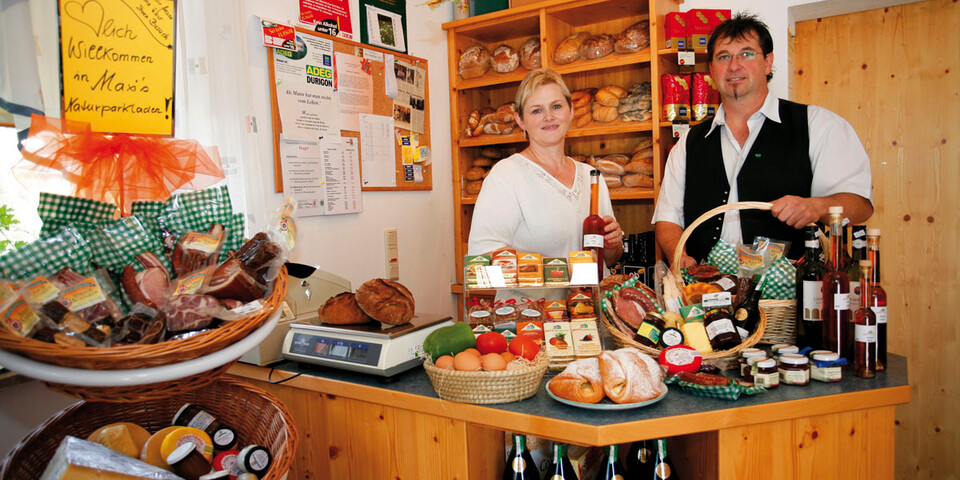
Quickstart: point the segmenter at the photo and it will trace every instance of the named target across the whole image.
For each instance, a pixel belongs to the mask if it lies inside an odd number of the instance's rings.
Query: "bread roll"
[[[584,89],[575,91],[571,93],[571,97],[572,105],[575,109],[580,107],[589,105],[593,101],[593,96],[597,90],[593,88],[588,89]]]
[[[467,181],[465,187],[466,193],[470,195],[476,195],[480,193],[482,186],[483,179],[479,180]]]
[[[627,95],[627,91],[621,87],[614,85],[608,85],[597,91],[595,98],[598,103],[605,106],[618,107],[621,99]]]
[[[574,128],[582,128],[591,123],[593,119],[591,114],[586,114],[575,118],[574,123]]]
[[[603,382],[599,365],[597,358],[589,358],[574,361],[568,364],[564,370],[547,383],[547,389],[557,397],[577,402],[594,404],[600,402],[604,397]]]
[[[472,167],[491,167],[493,163],[492,159],[484,157],[477,157],[471,162]]]
[[[603,57],[609,54],[613,51],[615,38],[610,35],[602,33],[588,38],[581,43],[579,49],[579,54],[581,58],[588,59],[595,59]]]
[[[604,159],[596,159],[596,167],[602,174],[606,174],[620,176],[625,173],[624,166],[616,162]]]
[[[618,115],[616,107],[608,106],[604,106],[595,102],[593,109],[592,115],[593,119],[599,122],[611,122],[616,119]]]
[[[467,79],[476,78],[482,76],[489,70],[491,57],[489,52],[483,45],[477,44],[467,49],[460,57],[459,62],[459,73],[462,78]]]
[[[611,161],[615,162],[621,165],[625,165],[629,163],[630,159],[628,156],[621,154],[610,154],[603,157],[604,160]]]
[[[357,303],[364,312],[372,318],[383,323],[398,325],[407,323],[413,318],[415,311],[415,303],[412,293],[400,283],[386,279],[378,278],[363,283],[358,289],[356,295]]]
[[[659,366],[656,361],[634,348],[623,348],[613,351],[602,351],[598,359],[603,383],[603,387],[605,395],[616,403],[621,404],[642,402],[658,397],[667,390],[662,381],[662,374]]]
[[[652,116],[651,110],[647,109],[648,110],[634,110],[621,113],[620,118],[625,122],[641,122],[651,120]]]
[[[586,32],[579,32],[571,35],[562,40],[558,46],[554,54],[554,59],[556,63],[561,65],[571,63],[575,61],[579,58],[580,54],[579,50],[580,46],[586,39],[590,37],[590,33]]]
[[[647,163],[640,161],[633,161],[624,166],[624,168],[626,173],[652,175],[653,169],[652,162]]]
[[[465,172],[464,177],[467,180],[478,180],[484,178],[486,170],[480,167],[472,167]]]
[[[592,111],[592,107],[590,103],[574,108],[574,118],[578,118],[585,115],[589,116]]]
[[[640,161],[648,161],[652,163],[653,152],[652,148],[646,148],[639,151],[635,150],[631,158],[631,162]]]
[[[360,309],[356,301],[355,294],[350,292],[344,292],[329,299],[318,309],[319,321],[322,323],[340,325],[350,325],[367,323],[374,320],[371,318]]]
[[[514,126],[516,124],[500,123],[491,123],[483,125],[483,133],[490,134],[509,134],[513,132]]]
[[[618,53],[632,53],[637,52],[649,47],[650,43],[649,36],[649,20],[643,20],[626,28],[621,34],[617,36],[614,46],[614,50]]]
[[[621,178],[619,176],[611,175],[603,175],[602,177],[606,184],[609,189],[622,187],[623,186]]]
[[[642,150],[647,149],[652,149],[653,144],[652,137],[646,136],[642,136],[639,140],[635,147],[633,148],[632,153],[636,153]]]
[[[504,156],[503,152],[499,149],[494,147],[487,147],[482,149],[480,154],[484,157],[495,160],[503,158]]]
[[[491,65],[493,70],[499,73],[508,73],[516,70],[519,65],[520,58],[517,52],[511,47],[507,45],[499,45],[494,51],[491,60]]]
[[[518,51],[520,59],[520,65],[529,70],[540,68],[542,64],[541,61],[541,46],[539,38],[531,38],[522,44]]]
[[[480,119],[481,119],[479,111],[474,111],[470,113],[470,114],[467,120],[467,125],[472,130],[477,128],[480,124]]]
[[[631,187],[652,188],[653,186],[653,181],[652,176],[646,175],[639,173],[627,174],[622,177],[623,186]]]

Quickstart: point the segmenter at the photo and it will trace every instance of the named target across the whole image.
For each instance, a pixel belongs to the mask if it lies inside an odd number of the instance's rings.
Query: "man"
[[[803,251],[802,229],[807,223],[828,221],[828,206],[840,205],[851,222],[862,223],[873,213],[870,164],[866,153],[851,125],[841,117],[823,108],[803,105],[776,98],[769,92],[767,82],[772,78],[773,44],[767,26],[755,16],[739,14],[717,26],[708,43],[708,59],[710,74],[720,93],[721,105],[712,121],[695,125],[681,136],[669,156],[653,220],[658,244],[668,258],[686,267],[701,261],[720,238],[734,245],[753,242],[753,236],[763,236],[792,242],[789,257],[798,258]],[[760,201],[773,203],[771,211],[752,210],[734,211],[711,218],[693,232],[680,259],[672,259],[683,228],[707,211],[720,205],[740,201]]]

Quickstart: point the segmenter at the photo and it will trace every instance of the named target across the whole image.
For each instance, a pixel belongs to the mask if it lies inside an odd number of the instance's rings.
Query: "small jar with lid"
[[[778,358],[784,354],[797,354],[800,348],[794,345],[786,344],[776,344],[771,347],[771,353],[774,358]]]
[[[662,316],[654,311],[646,313],[645,317],[637,331],[637,339],[640,343],[652,348],[658,348],[661,335],[665,328],[666,324]]]
[[[236,431],[205,411],[200,407],[186,402],[174,416],[173,421],[173,426],[180,426],[197,428],[207,433],[212,440],[214,449],[219,452],[231,449],[237,445],[237,435]]]
[[[779,370],[781,383],[789,385],[803,386],[809,384],[810,380],[810,371],[809,358],[803,355],[788,353],[782,353],[779,358]]]
[[[740,377],[751,382],[752,374],[747,362],[749,358],[761,358],[766,357],[766,353],[762,350],[757,348],[745,348],[740,351],[739,369],[740,367]]]
[[[741,342],[740,336],[735,327],[732,315],[724,309],[714,309],[707,312],[704,317],[703,323],[706,330],[709,341],[714,351],[728,350],[737,347]]]
[[[807,352],[807,356],[812,359],[814,358],[814,355],[818,354],[822,354],[827,353],[825,354],[834,353],[828,350],[809,350],[811,351]]]
[[[776,360],[771,358],[752,358],[748,360],[753,363],[752,373],[754,385],[769,389],[778,387],[780,383],[780,377]]]
[[[827,351],[815,351],[812,356],[811,379],[823,382],[839,382],[842,378],[842,370],[841,365],[837,364],[840,358],[838,353]]]

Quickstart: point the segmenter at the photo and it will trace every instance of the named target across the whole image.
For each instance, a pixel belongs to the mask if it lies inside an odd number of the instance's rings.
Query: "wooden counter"
[[[858,379],[846,370],[843,382],[828,384],[813,382],[805,387],[785,386],[734,402],[693,397],[672,386],[665,400],[643,408],[619,411],[582,410],[551,400],[542,389],[531,399],[501,405],[479,406],[445,401],[437,398],[425,372],[419,368],[400,375],[394,383],[382,383],[375,377],[290,362],[279,363],[272,375],[273,382],[301,374],[277,386],[265,383],[271,369],[238,364],[230,372],[278,395],[293,413],[303,440],[289,478],[305,479],[348,478],[393,479],[499,479],[504,456],[503,432],[518,432],[580,445],[600,446],[646,439],[669,438],[671,456],[683,479],[766,479],[853,478],[892,479],[894,470],[894,405],[910,402],[906,359],[891,354],[888,371],[871,380]]]

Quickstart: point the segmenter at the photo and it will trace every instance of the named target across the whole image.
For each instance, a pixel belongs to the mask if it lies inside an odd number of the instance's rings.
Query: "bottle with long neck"
[[[567,455],[567,445],[560,443],[554,443],[552,449],[552,462],[543,476],[543,480],[577,480],[577,475]]]
[[[867,229],[868,257],[872,265],[872,273],[869,304],[876,317],[877,325],[877,338],[876,371],[884,371],[887,360],[887,295],[881,284],[879,247],[881,230],[878,228]]]
[[[852,255],[850,261],[845,270],[851,283],[850,301],[853,308],[860,305],[860,297],[861,293],[859,284],[860,278],[860,266],[859,261],[867,259],[867,250],[866,225],[853,225],[850,229],[852,239],[851,246]]]
[[[851,320],[852,316],[849,300],[850,282],[842,267],[843,259],[841,245],[842,217],[842,207],[838,206],[829,207],[830,241],[830,256],[827,270],[822,283],[822,290],[823,308],[822,312],[823,324],[823,339],[822,348],[831,351],[838,352],[842,357],[850,359],[852,344]],[[850,344],[844,341],[850,339]]]
[[[821,348],[823,344],[823,325],[822,310],[823,306],[822,283],[825,274],[826,268],[820,254],[819,229],[815,224],[805,226],[804,237],[805,252],[802,262],[798,262],[796,277],[796,326],[798,333],[797,343],[801,347]]]
[[[632,444],[625,459],[625,464],[627,472],[630,478],[646,480],[652,478],[654,462],[655,460],[654,456],[656,449],[655,442],[650,440],[636,441]]]
[[[597,262],[598,274],[598,281],[603,278],[604,254],[604,224],[603,220],[599,215],[599,190],[600,172],[595,169],[590,172],[591,182],[590,215],[585,218],[583,222],[582,233],[582,250],[593,252]]]
[[[618,445],[610,445],[605,447],[604,457],[601,463],[600,469],[595,480],[622,480],[625,476],[625,469],[621,464],[619,458],[619,449]]]
[[[853,368],[856,376],[864,378],[875,378],[876,366],[876,356],[877,326],[876,317],[869,304],[869,295],[865,293],[862,297],[860,307],[855,313],[854,352]],[[871,273],[871,262],[867,260],[860,260],[861,275],[860,286],[863,292],[869,292]]]
[[[847,226],[849,222],[848,219],[842,219],[841,228],[842,233],[841,254],[841,268],[845,271],[851,267],[851,257],[849,251],[849,238]],[[859,266],[854,264],[852,268],[858,271]],[[849,271],[848,276],[849,278]]]
[[[539,471],[536,466],[531,455],[526,446],[526,439],[525,435],[513,434],[513,445],[502,476],[503,480],[534,480],[539,479]]]
[[[653,468],[653,474],[650,478],[657,480],[677,480],[679,477],[676,472],[667,451],[667,439],[657,439],[657,452]]]

